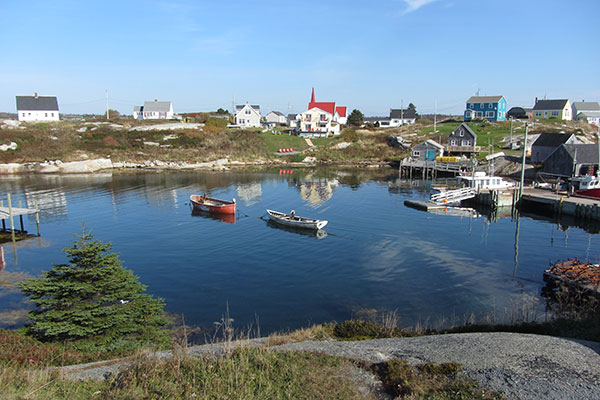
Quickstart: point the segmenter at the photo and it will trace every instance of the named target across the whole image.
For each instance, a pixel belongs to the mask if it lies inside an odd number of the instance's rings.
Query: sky
[[[343,0],[253,1],[155,0],[138,1],[116,0],[42,0],[22,1],[0,0],[0,111],[16,112],[15,95],[57,95],[61,113],[105,113],[107,91],[110,108],[130,115],[134,106],[151,100],[172,101],[175,112],[212,111],[247,102],[260,105],[263,115],[273,110],[285,113],[305,111],[314,86],[317,101],[332,101],[361,111],[367,116],[388,115],[389,109],[414,104],[420,113],[463,113],[467,98],[473,95],[505,95],[509,106],[532,107],[536,97],[600,101],[600,0],[375,0],[365,1]]]

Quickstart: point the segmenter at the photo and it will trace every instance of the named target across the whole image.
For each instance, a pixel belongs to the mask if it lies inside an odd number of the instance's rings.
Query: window
[[[415,157],[419,157],[420,155],[420,151],[415,150],[414,152],[413,150],[413,156]]]
[[[311,114],[307,114],[305,120],[308,122],[312,121],[311,120]]]
[[[250,115],[251,114],[251,110],[250,109],[246,109],[245,112],[246,115]]]
[[[536,116],[541,116],[542,115],[541,111],[536,111],[536,115],[535,113]]]
[[[462,137],[464,136],[464,132],[461,128],[461,130],[459,130],[459,136]]]
[[[26,114],[23,112],[22,115],[22,117],[25,117]]]
[[[493,106],[493,104],[491,103],[489,103],[488,107],[491,109]]]
[[[471,145],[471,141],[469,140],[462,140],[462,141],[461,145],[464,146],[469,146]]]
[[[483,103],[481,103],[480,106],[481,109],[485,108],[485,104]]]
[[[467,110],[465,114],[466,119],[467,118],[471,118],[472,114],[473,113],[469,110]]]
[[[309,124],[305,124],[305,131],[311,131],[311,125]]]
[[[320,121],[327,121],[327,115],[325,114],[320,114]]]
[[[475,117],[478,118],[482,118],[483,116],[483,112],[481,111],[476,111],[475,113]]]
[[[48,113],[46,111],[45,115],[46,119],[48,117]]]
[[[493,118],[495,116],[495,112],[493,111],[486,111],[486,118]]]
[[[552,111],[551,114],[553,116],[558,116],[559,114],[559,112],[557,111]]]
[[[456,146],[458,142],[457,139],[451,139],[450,144],[452,146]]]

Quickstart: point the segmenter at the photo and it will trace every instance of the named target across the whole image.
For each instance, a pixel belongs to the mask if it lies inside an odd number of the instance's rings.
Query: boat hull
[[[270,220],[278,224],[296,228],[317,230],[322,228],[327,225],[328,221],[323,220],[319,220],[301,217],[292,217],[287,214],[271,210],[267,210]]]
[[[600,188],[594,188],[592,189],[588,189],[578,190],[574,193],[577,195],[589,197],[600,198]]]
[[[190,196],[190,200],[195,210],[202,211],[210,213],[219,214],[229,214],[227,215],[235,214],[236,208],[236,203],[234,198],[233,201],[222,200],[210,197],[195,195]]]

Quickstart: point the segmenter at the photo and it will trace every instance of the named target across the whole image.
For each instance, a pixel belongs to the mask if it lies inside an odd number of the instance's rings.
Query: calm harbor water
[[[430,182],[400,180],[397,172],[278,170],[254,172],[205,172],[2,177],[0,192],[31,205],[36,198],[41,208],[41,237],[16,244],[2,244],[5,264],[0,274],[0,327],[19,326],[28,304],[11,283],[49,269],[52,264],[67,262],[62,249],[70,246],[75,234],[81,233],[83,222],[99,240],[111,242],[126,267],[133,270],[152,295],[164,298],[167,312],[184,316],[186,324],[209,327],[225,313],[227,304],[237,329],[258,323],[263,334],[362,315],[397,310],[403,326],[423,322],[435,327],[454,318],[461,320],[470,313],[480,316],[493,312],[499,318],[527,299],[542,316],[545,304],[539,293],[544,284],[541,276],[549,261],[577,257],[597,262],[600,258],[598,226],[579,226],[568,220],[555,221],[530,215],[520,216],[518,224],[508,213],[491,217],[436,215],[404,207],[404,199],[426,199]],[[316,236],[278,228],[266,222],[266,208],[329,220],[324,233]],[[191,213],[188,196],[205,192],[225,199],[236,197],[239,211],[235,219],[222,220],[208,215]],[[35,232],[35,220],[25,219],[26,228]]]

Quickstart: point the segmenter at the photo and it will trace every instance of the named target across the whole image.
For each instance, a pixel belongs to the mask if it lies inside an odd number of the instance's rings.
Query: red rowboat
[[[190,200],[196,210],[204,211],[212,213],[223,214],[235,214],[236,206],[236,200],[234,199],[230,201],[213,198],[205,195],[191,195]]]

